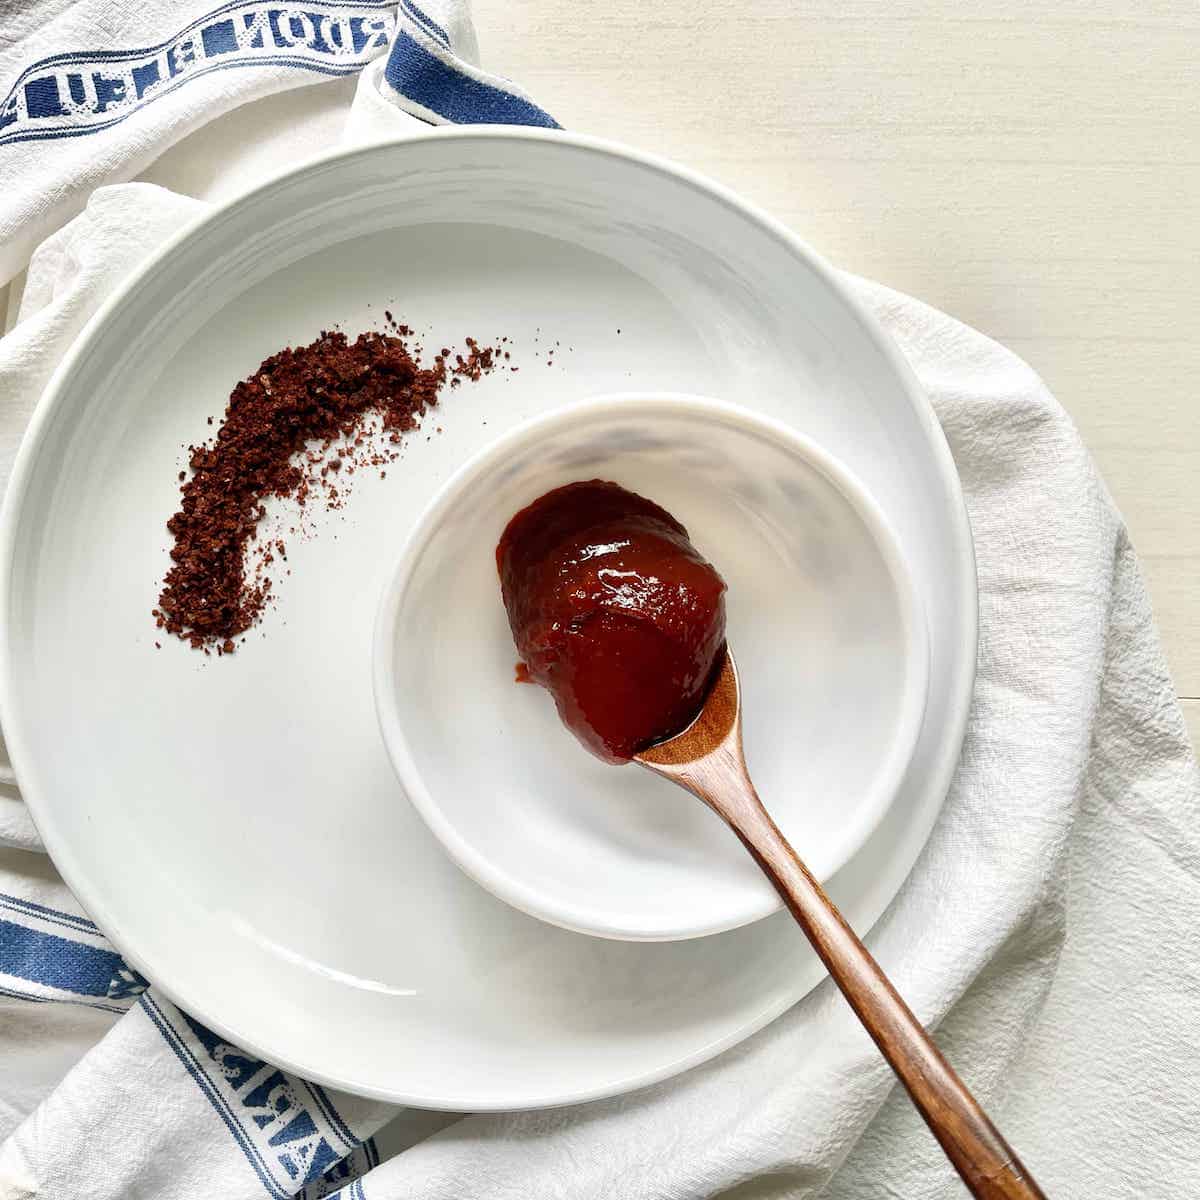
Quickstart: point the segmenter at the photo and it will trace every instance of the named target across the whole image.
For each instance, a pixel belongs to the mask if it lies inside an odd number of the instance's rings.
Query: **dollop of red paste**
[[[611,482],[595,480],[570,484],[547,493],[511,518],[496,549],[503,598],[516,646],[530,679],[551,692],[562,720],[587,748],[606,761],[622,763],[647,746],[682,731],[699,712],[725,645],[725,583],[712,565],[695,550],[683,525],[658,505]]]

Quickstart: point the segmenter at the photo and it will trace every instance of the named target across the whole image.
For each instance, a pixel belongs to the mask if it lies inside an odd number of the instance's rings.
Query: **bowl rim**
[[[675,941],[707,936],[742,927],[780,911],[783,902],[772,892],[716,920],[630,926],[606,914],[602,906],[563,903],[499,865],[464,835],[432,793],[417,763],[398,704],[395,634],[400,615],[423,560],[455,506],[488,474],[503,465],[515,451],[565,431],[606,425],[617,430],[627,417],[657,414],[738,429],[773,443],[819,472],[860,518],[892,581],[898,605],[904,664],[897,716],[888,745],[855,816],[838,833],[817,874],[823,883],[845,866],[877,828],[899,792],[918,745],[926,708],[930,673],[928,626],[924,606],[890,520],[866,487],[844,463],[815,440],[785,422],[725,400],[687,393],[655,390],[608,393],[582,400],[529,419],[490,442],[454,471],[425,506],[400,547],[378,603],[372,641],[372,680],[377,720],[388,757],[407,798],[453,861],[473,880],[495,896],[527,914],[573,932],[628,941]]]
[[[929,447],[948,495],[949,550],[962,567],[957,607],[964,623],[945,672],[947,716],[929,755],[927,793],[936,793],[939,801],[921,841],[925,844],[952,781],[965,738],[976,674],[979,625],[975,548],[965,499],[947,439],[911,365],[846,279],[798,234],[760,205],[700,171],[665,156],[594,135],[507,125],[435,126],[319,153],[194,217],[131,270],[86,322],[48,380],[16,453],[0,513],[0,703],[6,748],[25,801],[50,859],[74,895],[128,962],[150,980],[158,991],[233,1043],[292,1072],[333,1087],[395,1103],[460,1111],[503,1111],[579,1103],[620,1094],[665,1080],[706,1061],[765,1027],[800,999],[803,992],[764,1007],[752,1020],[703,1043],[682,1057],[600,1087],[566,1089],[534,1101],[500,1103],[366,1085],[349,1075],[316,1066],[309,1057],[286,1050],[216,1005],[191,999],[172,968],[151,962],[143,953],[144,941],[121,919],[55,819],[20,706],[21,688],[11,636],[15,561],[26,503],[58,412],[60,398],[111,317],[152,278],[168,267],[178,248],[222,224],[232,208],[261,203],[297,179],[358,158],[394,152],[409,145],[442,140],[549,144],[636,164],[704,194],[770,235],[783,250],[816,274],[888,363],[910,411],[928,435]]]

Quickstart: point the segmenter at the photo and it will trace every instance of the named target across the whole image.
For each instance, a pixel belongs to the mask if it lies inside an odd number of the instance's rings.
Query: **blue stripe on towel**
[[[308,59],[291,56],[273,56],[251,59],[240,59],[230,62],[218,63],[191,71],[171,84],[154,93],[155,99],[171,93],[191,81],[217,71],[240,69],[262,65],[274,65],[294,67],[324,75],[339,76],[359,73],[365,64],[357,60],[345,66],[324,65]],[[68,127],[4,134],[0,134],[0,146],[11,143],[38,140],[53,140],[58,138],[84,136],[123,122],[141,108],[130,108],[103,122],[72,128]]]
[[[512,93],[464,74],[424,48],[408,33],[401,29],[392,47],[384,69],[385,79],[394,90],[450,123],[465,124],[507,124],[559,128],[558,123],[547,113],[529,101]]]
[[[7,997],[21,1000],[22,1002],[45,1003],[69,1003],[105,1011],[119,1015],[124,1015],[128,1010],[127,1006],[106,1003],[100,1000],[86,999],[69,999],[58,997],[50,997],[0,985],[0,997]]]
[[[61,910],[48,907],[23,898],[0,892],[0,907],[10,908],[14,911],[22,911],[52,922],[73,927],[85,932],[98,933],[98,928],[94,923],[86,918]]]
[[[359,72],[368,61],[385,52],[396,18],[392,0],[316,0],[303,12],[261,0],[232,0],[187,24],[164,43],[127,50],[78,50],[49,56],[27,66],[0,102],[0,144],[81,136],[112,127],[176,88],[217,70],[281,65],[333,76]],[[325,39],[334,19],[349,22],[349,42],[344,33]],[[303,20],[304,37],[297,36],[295,23],[280,27],[283,18]]]
[[[339,1150],[316,1120],[305,1099],[313,1094],[313,1085],[287,1076],[274,1067],[231,1046],[224,1038],[173,1006],[162,1007],[148,993],[143,1002],[148,1014],[223,1121],[259,1174],[266,1171],[271,1181],[267,1189],[277,1196],[281,1187],[288,1198],[319,1180],[359,1144],[349,1131],[350,1144]],[[329,1121],[329,1116],[313,1099],[312,1109]]]
[[[313,1095],[319,1109],[335,1133],[345,1141],[348,1150],[358,1147],[360,1140],[347,1125],[338,1112],[327,1093],[320,1085],[314,1082],[309,1082],[308,1086]]]
[[[142,999],[142,1005],[150,1018],[224,1123],[260,1179],[265,1189],[277,1200],[290,1200],[294,1192],[283,1188],[275,1182],[257,1150],[215,1087],[148,992]]]
[[[447,49],[452,49],[449,35],[444,28],[434,21],[411,0],[403,0],[403,8],[411,17],[429,33],[443,43]]]
[[[117,953],[33,929],[0,919],[0,973],[79,995],[112,998],[112,984],[128,969]]]
[[[166,40],[153,45],[122,50],[64,51],[40,59],[26,67],[17,78],[13,86],[13,91],[34,72],[49,67],[88,64],[95,62],[119,62],[130,59],[138,59],[154,55],[169,48],[183,36],[211,21],[236,10],[247,9],[250,0],[228,0],[225,4],[195,20],[189,25]],[[320,7],[334,9],[344,8],[359,9],[388,10],[393,0],[318,0]]]
[[[297,1191],[294,1200],[331,1200],[335,1195],[347,1200],[348,1190],[354,1181],[378,1164],[378,1151],[367,1152],[367,1143],[360,1143],[357,1147],[327,1170],[318,1179]]]

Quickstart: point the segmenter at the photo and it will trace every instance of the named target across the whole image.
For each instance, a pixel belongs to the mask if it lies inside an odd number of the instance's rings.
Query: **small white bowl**
[[[605,396],[520,426],[464,465],[441,489],[417,523],[381,601],[375,632],[374,690],[383,739],[407,796],[459,866],[490,892],[530,914],[575,931],[630,940],[684,939],[735,928],[773,913],[781,902],[733,835],[699,801],[635,765],[614,768],[590,756],[560,723],[548,692],[514,682],[515,652],[501,598],[493,550],[510,516],[545,492],[564,483],[600,477],[647,496],[675,515],[727,581],[728,636],[743,681],[745,753],[759,792],[782,829],[819,879],[827,879],[853,855],[880,821],[904,778],[921,726],[928,681],[928,642],[924,613],[886,518],[845,467],[794,429],[730,404],[680,394]]]

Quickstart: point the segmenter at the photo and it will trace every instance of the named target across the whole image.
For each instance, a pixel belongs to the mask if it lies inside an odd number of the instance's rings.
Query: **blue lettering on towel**
[[[48,56],[26,68],[0,102],[0,143],[82,136],[108,128],[189,81],[219,70],[260,66],[292,68],[327,75],[353,74],[386,50],[396,20],[393,0],[311,0],[295,5],[249,0],[230,0],[158,45],[130,50],[75,51]]]

